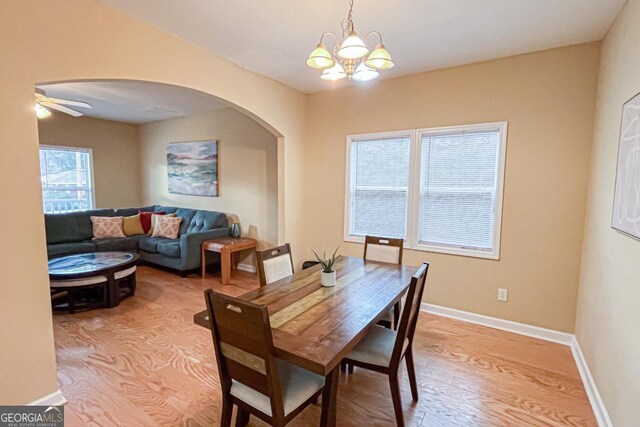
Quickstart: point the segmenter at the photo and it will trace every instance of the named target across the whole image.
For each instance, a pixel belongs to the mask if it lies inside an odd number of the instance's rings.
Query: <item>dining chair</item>
[[[424,263],[412,278],[407,295],[405,308],[402,314],[398,330],[391,330],[377,325],[372,328],[344,360],[351,366],[357,366],[388,375],[397,425],[403,427],[404,422],[398,376],[400,364],[405,358],[413,400],[418,402],[418,392],[412,350],[412,345],[420,309],[429,263]]]
[[[372,236],[366,235],[365,240],[364,253],[363,257],[365,260],[382,262],[398,264],[402,264],[402,259],[404,240],[397,238],[391,238]],[[385,313],[383,318],[377,323],[388,328],[397,328],[401,309],[401,303],[397,302],[394,307]]]
[[[221,420],[221,426],[230,427],[233,407],[237,406],[236,427],[247,426],[251,414],[274,426],[284,426],[309,405],[316,402],[324,387],[324,377],[277,358],[276,359],[267,307],[255,304],[220,294],[208,288],[205,295],[223,397]]]
[[[293,261],[289,242],[284,245],[277,247],[260,251],[256,251],[257,267],[259,276],[260,286],[264,286],[280,279],[294,274]]]

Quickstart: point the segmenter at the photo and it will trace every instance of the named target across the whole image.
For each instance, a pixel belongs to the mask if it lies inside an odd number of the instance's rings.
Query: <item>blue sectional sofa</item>
[[[201,243],[205,240],[228,236],[230,232],[226,215],[220,212],[154,205],[140,208],[102,209],[61,214],[45,214],[45,222],[48,254],[49,258],[73,254],[100,251],[124,251],[137,252],[143,261],[176,270],[184,274],[189,271],[199,268],[201,264],[200,253]],[[138,235],[115,239],[93,240],[91,216],[129,216],[136,215],[138,211],[174,213],[183,219],[181,223],[179,237],[175,239],[156,238],[142,235]],[[207,251],[207,264],[219,262],[218,255]]]

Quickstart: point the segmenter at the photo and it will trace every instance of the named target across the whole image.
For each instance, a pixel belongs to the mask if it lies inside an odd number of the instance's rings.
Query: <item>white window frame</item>
[[[64,146],[52,145],[40,144],[39,149],[49,149],[60,151],[64,151],[81,152],[87,153],[89,157],[89,167],[88,172],[89,174],[88,181],[90,184],[90,194],[91,208],[88,210],[96,209],[95,198],[94,168],[93,159],[93,151],[91,148],[81,147]],[[81,187],[70,187],[65,189],[74,190],[86,190]],[[44,207],[44,198],[42,194],[45,188],[41,188],[41,196],[43,203],[43,209]]]
[[[379,139],[385,139],[410,138],[410,155],[409,188],[407,199],[407,208],[405,249],[495,260],[500,260],[500,254],[502,219],[508,121],[431,128],[366,134],[348,135],[346,139],[345,211],[344,226],[344,242],[364,243],[364,236],[350,235],[352,195],[355,183],[351,172],[353,166],[351,156],[352,144],[356,142]],[[500,131],[500,140],[498,150],[496,178],[496,190],[494,204],[493,251],[486,251],[472,248],[419,244],[420,184],[422,135],[428,134],[437,135],[452,133],[487,131]]]
[[[345,191],[345,210],[344,233],[344,242],[364,243],[366,236],[351,235],[350,229],[352,214],[352,200],[351,196],[355,188],[355,182],[351,174],[352,166],[351,152],[353,143],[371,140],[409,138],[410,142],[410,153],[409,164],[413,165],[414,161],[415,130],[400,131],[384,132],[354,135],[347,135]],[[409,178],[407,194],[407,219],[406,228],[408,237],[410,230],[410,225],[409,220],[411,216],[411,212],[413,200],[412,181],[412,167],[409,172]],[[405,248],[409,248],[407,239],[405,237]]]

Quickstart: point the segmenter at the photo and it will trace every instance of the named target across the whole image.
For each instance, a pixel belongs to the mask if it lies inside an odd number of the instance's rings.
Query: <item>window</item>
[[[388,138],[383,137],[351,140],[351,169],[354,174],[351,179],[350,196],[352,202],[351,207],[351,235],[363,238],[367,234],[398,238],[406,236],[406,220],[408,204],[409,186],[409,172],[411,135],[395,135]]]
[[[41,146],[40,151],[40,170],[44,209],[45,213],[60,213],[93,209],[94,202],[92,174],[92,154],[90,149]]]
[[[405,248],[495,259],[499,258],[502,192],[507,122],[356,136],[348,137],[345,237],[347,241],[362,242],[365,234],[405,238]]]

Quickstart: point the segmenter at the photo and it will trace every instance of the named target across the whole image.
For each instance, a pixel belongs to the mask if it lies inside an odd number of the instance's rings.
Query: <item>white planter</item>
[[[336,271],[333,271],[328,273],[324,272],[321,272],[321,285],[325,287],[332,287],[335,285],[336,281]]]

